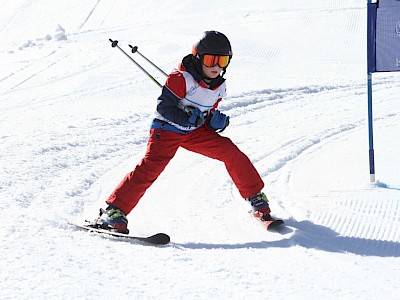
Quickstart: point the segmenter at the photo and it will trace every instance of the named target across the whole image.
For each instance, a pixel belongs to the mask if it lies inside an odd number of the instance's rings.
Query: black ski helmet
[[[232,49],[229,41],[227,37],[223,33],[216,31],[205,31],[199,40],[195,42],[192,49],[192,53],[194,56],[207,54],[218,55],[228,55],[232,58]]]

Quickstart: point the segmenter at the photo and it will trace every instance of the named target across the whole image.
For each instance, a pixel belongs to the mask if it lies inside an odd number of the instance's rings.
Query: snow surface
[[[246,1],[213,1],[41,0],[1,0],[0,21],[0,162],[1,227],[0,232],[0,299],[394,299],[400,299],[400,124],[400,75],[395,73],[374,74],[374,128],[377,183],[369,183],[366,68],[366,0]],[[193,42],[204,30],[222,30],[233,44],[234,57],[226,75],[229,95],[219,107],[231,117],[231,124],[225,132],[250,158],[263,177],[274,214],[285,219],[288,229],[281,233],[269,233],[249,217],[247,204],[241,198],[221,163],[181,150],[129,216],[129,226],[133,234],[145,235],[161,232],[169,233],[173,241],[167,246],[155,247],[104,238],[68,227],[65,220],[78,221],[93,219],[109,194],[126,173],[132,169],[143,155],[159,88],[119,51],[110,47],[109,38],[119,40],[122,48],[129,52],[131,44],[167,72],[171,71],[190,50]],[[161,82],[166,78],[137,55],[133,56]]]

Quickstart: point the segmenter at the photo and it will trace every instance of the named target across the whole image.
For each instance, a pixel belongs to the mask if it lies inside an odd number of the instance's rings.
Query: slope
[[[258,1],[218,1],[218,12],[212,1],[104,1],[21,1],[0,1],[3,9],[0,14],[0,58],[2,65],[0,76],[0,145],[1,149],[0,190],[3,226],[0,230],[0,285],[3,299],[83,298],[92,299],[100,297],[182,299],[256,298],[267,299],[351,299],[358,298],[395,299],[400,292],[398,285],[400,246],[399,218],[398,127],[400,115],[398,74],[381,74],[374,76],[374,114],[377,176],[380,181],[375,184],[368,183],[368,149],[366,115],[365,41],[366,13],[364,0],[304,1],[293,3],[274,0],[262,4]],[[267,233],[247,215],[248,206],[240,197],[221,163],[181,150],[129,216],[129,227],[136,235],[165,231],[171,235],[172,243],[164,248],[115,241],[69,229],[63,219],[78,221],[94,217],[108,195],[123,176],[134,167],[143,154],[147,140],[148,130],[159,89],[124,57],[109,45],[108,38],[118,39],[124,49],[129,50],[128,44],[139,45],[139,50],[169,73],[189,51],[193,41],[203,30],[215,29],[226,33],[233,45],[234,57],[227,73],[228,96],[219,106],[233,120],[226,133],[251,159],[267,184],[265,189],[275,214],[286,219],[289,229],[282,234]],[[137,56],[133,55],[161,81],[165,79]]]

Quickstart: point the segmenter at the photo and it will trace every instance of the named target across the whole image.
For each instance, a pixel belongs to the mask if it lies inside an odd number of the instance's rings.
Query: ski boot
[[[128,234],[129,232],[128,227],[127,229],[128,221],[125,213],[118,208],[110,204],[105,210],[101,208],[99,216],[89,227],[99,228],[116,232],[124,234]]]
[[[251,204],[253,216],[267,229],[270,230],[275,228],[280,225],[284,224],[283,220],[273,218],[270,214],[271,210],[270,209],[268,200],[266,196],[263,192],[260,192],[250,197],[245,199],[247,201]]]
[[[267,198],[265,194],[262,192],[260,192],[250,197],[245,199],[245,200],[249,202],[252,207],[253,213],[256,217],[264,219],[264,217],[267,222],[271,217],[270,214],[271,211],[269,207],[269,203]]]

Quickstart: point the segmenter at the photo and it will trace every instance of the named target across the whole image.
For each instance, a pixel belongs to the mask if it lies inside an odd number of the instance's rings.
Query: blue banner
[[[400,71],[400,0],[380,0],[375,4],[368,8],[369,20],[368,29],[369,38],[368,52],[369,50],[368,71],[375,72]],[[374,20],[374,12],[376,9],[376,19]]]

